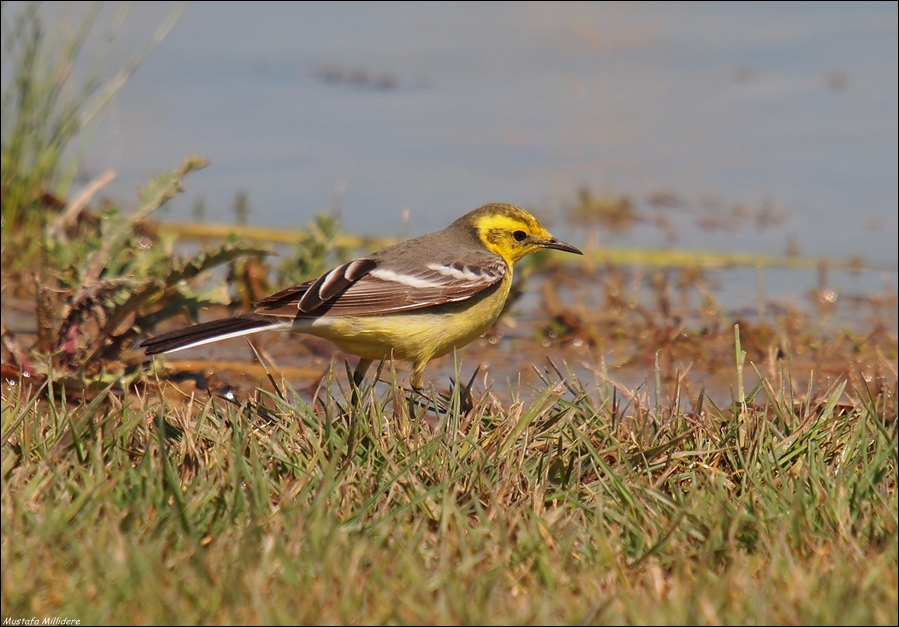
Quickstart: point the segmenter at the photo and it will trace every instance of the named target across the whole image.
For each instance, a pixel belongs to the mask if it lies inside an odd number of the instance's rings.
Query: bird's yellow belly
[[[500,283],[483,294],[467,301],[401,313],[395,313],[382,316],[320,318],[304,331],[331,341],[344,351],[372,361],[390,357],[419,364],[448,353],[473,341],[493,325],[501,313],[510,289],[511,277],[507,275]]]

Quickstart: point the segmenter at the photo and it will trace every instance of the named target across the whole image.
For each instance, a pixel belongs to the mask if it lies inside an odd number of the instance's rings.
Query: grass
[[[532,402],[501,405],[487,392],[466,411],[464,392],[455,386],[431,422],[410,418],[396,385],[367,388],[358,407],[341,407],[347,397],[332,381],[313,403],[289,389],[240,404],[213,397],[175,405],[153,392],[107,392],[86,403],[72,403],[61,389],[28,394],[19,384],[3,392],[2,495],[3,617],[66,616],[91,623],[270,623],[529,624],[610,623],[895,624],[897,617],[897,444],[895,399],[844,405],[840,385],[802,406],[766,384],[747,392],[747,403],[721,408],[700,397],[686,408],[664,407],[660,416],[647,398],[620,399],[567,378],[546,383]]]
[[[628,346],[656,386],[629,392],[607,374],[588,384],[567,368],[554,368],[532,389],[474,393],[465,385],[430,392],[433,401],[411,416],[404,390],[389,364],[355,397],[332,368],[318,391],[300,393],[271,373],[271,388],[242,399],[200,392],[184,396],[128,348],[147,328],[179,311],[221,300],[193,282],[207,270],[227,261],[246,301],[265,283],[265,268],[246,259],[262,249],[232,241],[183,261],[171,255],[171,237],[143,219],[175,193],[198,159],[150,181],[136,216],[124,217],[115,205],[93,210],[88,194],[66,200],[77,166],[70,147],[132,69],[68,93],[71,62],[93,25],[91,12],[69,43],[46,34],[30,4],[3,52],[16,77],[3,96],[3,364],[0,434],[0,611],[5,624],[32,618],[110,624],[280,623],[407,624],[896,624],[899,620],[895,293],[870,304],[873,331],[827,330],[821,322],[786,311],[774,324],[740,322],[739,334],[699,268],[731,263],[791,265],[793,260],[727,257],[593,259],[606,268],[566,272],[543,284],[544,333],[521,345],[565,337],[585,341],[603,355],[615,343]],[[332,223],[319,219],[281,276],[292,281],[358,244],[342,238]],[[736,394],[728,403],[693,388],[679,370],[682,359],[727,375]],[[627,226],[633,208],[627,199],[606,202],[582,192],[580,218]],[[14,299],[32,303],[35,333],[10,332],[6,309]],[[660,265],[664,270],[630,276],[614,264]],[[835,374],[828,385],[817,384],[810,368]],[[578,291],[585,275],[597,293]],[[62,57],[52,55],[52,42],[62,43]],[[675,283],[674,265],[687,266]],[[537,263],[519,275],[542,272]]]

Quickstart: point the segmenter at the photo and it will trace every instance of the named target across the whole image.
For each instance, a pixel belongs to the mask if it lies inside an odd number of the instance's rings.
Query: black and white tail
[[[238,337],[262,331],[286,330],[292,326],[290,322],[276,319],[253,317],[239,317],[227,318],[208,322],[166,333],[143,341],[140,346],[145,348],[145,354],[150,355],[173,352],[207,344],[230,338]]]

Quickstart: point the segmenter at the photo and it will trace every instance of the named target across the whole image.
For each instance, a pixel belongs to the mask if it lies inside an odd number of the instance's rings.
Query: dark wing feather
[[[344,290],[377,266],[377,262],[367,258],[361,258],[337,267],[331,270],[320,277],[283,290],[254,303],[258,313],[266,314],[281,308],[294,308],[291,317],[296,316],[296,309],[303,313],[313,312],[324,303],[340,294]]]
[[[335,316],[363,316],[420,309],[465,300],[500,282],[509,268],[500,257],[487,251],[466,251],[465,261],[431,262],[425,265],[405,263],[385,263],[375,259],[361,259],[338,267],[316,280],[282,291],[256,303],[256,313],[265,316],[296,318],[311,318],[324,315]]]

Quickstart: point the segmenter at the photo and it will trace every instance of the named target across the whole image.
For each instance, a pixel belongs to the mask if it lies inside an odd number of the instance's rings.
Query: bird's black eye
[[[512,233],[514,239],[519,242],[523,241],[527,238],[527,234],[525,231],[521,230],[517,230]]]

